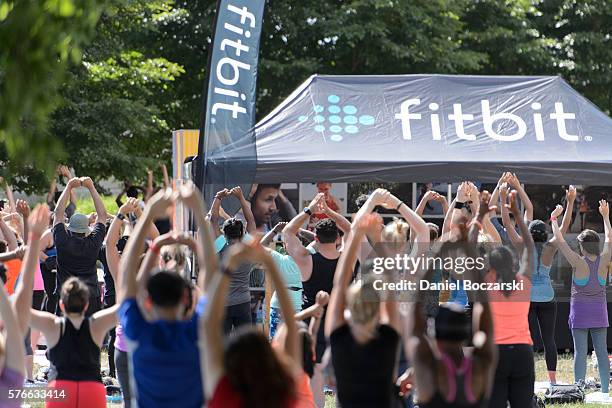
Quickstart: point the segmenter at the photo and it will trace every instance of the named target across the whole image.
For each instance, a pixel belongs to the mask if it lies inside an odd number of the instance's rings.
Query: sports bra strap
[[[441,352],[442,360],[446,368],[449,388],[446,397],[446,402],[455,402],[457,397],[457,376],[463,376],[463,388],[464,396],[468,403],[472,404],[477,401],[473,394],[472,385],[472,378],[473,360],[471,356],[465,356],[459,368],[457,368],[449,356],[445,353]]]
[[[449,386],[448,391],[446,397],[446,402],[451,402],[455,400],[456,396],[457,387],[456,386],[456,369],[454,364],[446,353],[442,352],[441,354],[443,362],[446,368],[448,384]]]

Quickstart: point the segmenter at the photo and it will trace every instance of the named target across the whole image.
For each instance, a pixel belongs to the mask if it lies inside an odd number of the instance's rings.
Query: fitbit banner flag
[[[209,54],[209,62],[207,83],[204,94],[205,100],[199,138],[199,159],[197,175],[197,183],[204,193],[205,198],[209,204],[215,191],[225,188],[232,188],[241,182],[244,195],[248,194],[255,170],[255,148],[252,130],[255,120],[256,82],[259,45],[265,0],[219,0],[217,10],[212,48]],[[237,199],[228,206],[237,209]]]

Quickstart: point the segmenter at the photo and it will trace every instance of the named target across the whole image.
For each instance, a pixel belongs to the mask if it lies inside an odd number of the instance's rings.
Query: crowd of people
[[[456,407],[525,408],[533,405],[535,372],[532,334],[542,337],[550,385],[557,384],[557,348],[555,342],[556,301],[549,273],[558,253],[573,267],[569,323],[574,342],[574,382],[585,382],[589,332],[598,358],[602,399],[607,400],[609,388],[606,283],[612,248],[608,202],[601,200],[598,207],[605,227],[603,244],[597,232],[587,229],[578,234],[579,253],[564,240],[571,220],[577,190],[568,187],[564,208],[558,204],[547,220],[534,220],[532,203],[516,175],[504,172],[493,192],[479,191],[472,182],[461,182],[450,205],[439,193],[427,190],[414,210],[388,191],[380,188],[358,199],[358,210],[349,220],[339,212],[340,204],[329,192],[330,183],[318,183],[318,195],[298,213],[276,184],[259,184],[247,195],[238,187],[220,190],[207,210],[200,191],[190,183],[173,189],[166,172],[164,186],[155,189],[150,173],[148,187],[139,189],[129,184],[117,199],[118,212],[109,215],[91,177],[76,178],[62,165],[57,172],[68,181],[58,194],[55,180],[47,202],[31,209],[25,201],[15,200],[9,187],[0,218],[0,272],[5,283],[0,289],[0,312],[3,330],[0,345],[0,407],[20,407],[22,394],[10,392],[34,384],[32,355],[43,335],[50,367],[46,381],[47,407],[105,408],[107,391],[102,380],[102,349],[108,349],[110,375],[117,378],[125,407],[325,407],[325,389],[333,390],[337,407]],[[393,267],[379,275],[372,272],[374,257],[393,258],[407,254],[411,257],[482,257],[485,262],[462,271],[424,264],[410,271]],[[409,299],[397,291],[375,289],[376,278],[388,283],[426,281],[450,285],[451,289],[411,290]],[[187,231],[172,221],[171,213],[177,204],[191,213],[198,231]],[[422,216],[430,201],[437,201],[446,213],[442,227],[425,221]],[[79,214],[75,191],[88,190],[95,207],[95,214]],[[231,217],[222,205],[230,196],[240,201],[240,211]],[[255,325],[255,309],[264,302],[265,331]],[[264,292],[252,293],[253,275],[264,274]],[[467,290],[467,280],[492,286],[493,290]],[[386,225],[378,211],[395,212],[397,216]],[[104,286],[98,283],[98,265],[104,270]]]

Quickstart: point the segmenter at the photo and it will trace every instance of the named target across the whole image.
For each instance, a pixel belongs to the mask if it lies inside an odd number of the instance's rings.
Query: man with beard
[[[256,189],[251,198],[251,209],[255,218],[256,226],[258,232],[266,233],[275,225],[279,222],[288,221],[294,218],[297,214],[290,201],[285,196],[280,188],[280,184],[259,184]]]

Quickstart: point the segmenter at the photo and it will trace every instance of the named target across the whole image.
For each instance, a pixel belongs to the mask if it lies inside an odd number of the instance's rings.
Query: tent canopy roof
[[[320,180],[335,182],[364,181],[396,182],[455,181],[470,179],[484,182],[497,180],[502,171],[518,172],[522,180],[530,183],[612,185],[612,120],[559,77],[543,76],[524,77],[516,76],[402,75],[378,76],[332,76],[312,75],[254,128],[241,142],[212,157],[219,162],[244,157],[244,151],[255,151],[256,182],[310,182]]]

